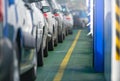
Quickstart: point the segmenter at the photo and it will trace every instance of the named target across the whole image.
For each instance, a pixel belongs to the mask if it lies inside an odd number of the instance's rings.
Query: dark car
[[[80,10],[72,10],[71,12],[73,16],[74,24],[74,26],[72,27],[76,28],[80,28],[80,24],[79,13]]]

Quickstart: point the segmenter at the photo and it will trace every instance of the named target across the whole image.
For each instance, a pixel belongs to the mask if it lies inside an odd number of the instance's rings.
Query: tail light
[[[3,4],[2,0],[0,0],[0,22],[3,21],[3,5],[1,4]]]
[[[59,16],[59,14],[57,13],[55,14],[53,15],[55,16]]]
[[[44,13],[44,17],[47,18],[48,16],[48,14],[46,13]]]
[[[68,16],[65,18],[68,20],[72,19]]]

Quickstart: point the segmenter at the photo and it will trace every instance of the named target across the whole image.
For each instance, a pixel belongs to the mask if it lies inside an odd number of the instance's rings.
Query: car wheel
[[[21,81],[35,81],[36,78],[35,71],[34,67],[32,68],[27,72],[21,76]]]
[[[34,66],[28,71],[22,75],[21,76],[21,81],[35,81],[35,80],[37,76],[37,58],[36,51],[34,57],[33,62]]]
[[[68,30],[66,30],[66,36],[68,36]]]
[[[69,32],[70,35],[74,34],[73,33],[72,29],[70,29]]]
[[[58,35],[54,42],[54,46],[57,46],[58,44]]]
[[[37,54],[37,65],[39,66],[43,66],[43,57],[44,59],[43,55],[43,51],[42,42],[39,50]]]
[[[47,57],[48,55],[48,40],[46,38],[46,46],[44,50],[44,57]]]
[[[61,33],[58,38],[58,40],[61,44],[63,41],[63,34]]]
[[[67,35],[63,34],[63,40],[65,40],[65,36]]]
[[[50,41],[48,43],[48,50],[53,51],[54,49],[54,43],[53,36]]]

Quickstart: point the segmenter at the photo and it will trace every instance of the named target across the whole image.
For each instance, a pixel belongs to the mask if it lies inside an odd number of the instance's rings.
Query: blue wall
[[[103,46],[103,42],[104,36],[103,38],[104,34],[103,36],[104,32],[104,0],[94,0],[94,5],[95,3],[94,10],[94,70],[97,72],[103,72],[104,70],[104,61]]]

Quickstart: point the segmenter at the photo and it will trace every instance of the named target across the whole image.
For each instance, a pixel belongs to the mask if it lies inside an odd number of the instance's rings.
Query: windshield
[[[50,12],[50,7],[48,6],[44,6],[43,5],[42,10],[45,14],[45,12]]]

